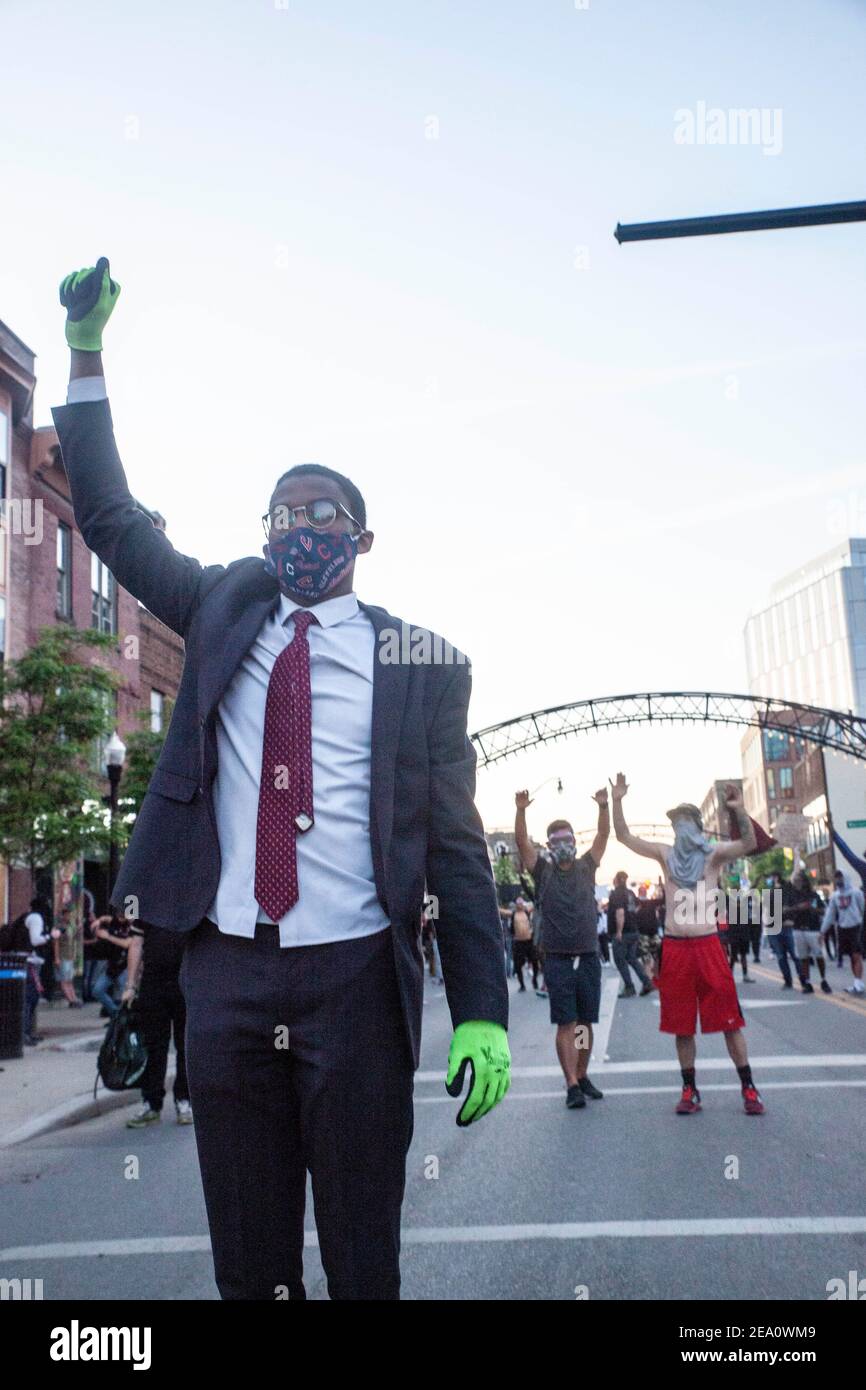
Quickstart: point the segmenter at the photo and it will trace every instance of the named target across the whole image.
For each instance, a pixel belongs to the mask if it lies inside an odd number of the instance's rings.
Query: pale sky
[[[4,60],[0,97],[0,317],[38,353],[37,424],[65,397],[66,357],[57,285],[64,273],[108,254],[123,293],[106,335],[108,384],[118,439],[134,493],[166,516],[173,543],[207,563],[260,552],[259,517],[280,471],[311,459],[349,473],[365,493],[376,546],[356,569],[358,596],[442,633],[473,658],[471,729],[557,702],[635,691],[746,688],[742,626],[774,580],[850,532],[866,534],[866,461],[863,444],[864,224],[621,246],[613,238],[615,223],[862,198],[866,5],[853,0],[591,1],[585,10],[568,0],[401,0],[210,0],[206,3],[0,0]],[[479,773],[478,803],[488,826],[511,823],[514,788],[562,775],[564,794],[546,787],[529,817],[536,835],[555,813],[589,825],[592,790],[622,766],[632,781],[628,818],[656,822],[676,800],[701,801],[713,778],[740,774],[739,732],[637,728],[557,744]],[[776,120],[777,145],[676,143],[677,113],[760,107]],[[611,850],[599,878],[639,862]]]

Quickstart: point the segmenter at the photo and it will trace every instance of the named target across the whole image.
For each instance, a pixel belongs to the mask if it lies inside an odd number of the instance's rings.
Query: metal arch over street
[[[480,730],[470,736],[483,767],[543,743],[605,728],[642,723],[706,723],[735,725],[777,731],[866,762],[866,719],[853,714],[769,697],[717,692],[648,692],[582,700],[528,713]]]

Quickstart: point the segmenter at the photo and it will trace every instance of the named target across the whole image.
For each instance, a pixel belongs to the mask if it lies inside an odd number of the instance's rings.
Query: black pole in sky
[[[862,221],[866,221],[866,201],[849,202],[763,211],[630,224],[617,224],[614,235],[618,243],[750,231]]]

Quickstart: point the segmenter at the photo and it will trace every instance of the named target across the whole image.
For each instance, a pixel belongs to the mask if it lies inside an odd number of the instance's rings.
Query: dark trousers
[[[770,947],[778,962],[786,985],[792,986],[792,974],[788,959],[793,963],[795,971],[799,974],[794,946],[793,928],[789,926],[783,926],[779,931],[768,936]]]
[[[651,983],[640,961],[639,952],[639,932],[623,933],[621,940],[612,939],[613,959],[621,975],[626,989],[634,989],[629,971],[629,967],[634,970],[644,988]]]
[[[537,987],[538,979],[538,957],[534,944],[531,939],[525,940],[518,940],[514,939],[512,949],[514,972],[518,979],[521,988],[525,988],[523,978],[523,968],[526,963],[531,966],[533,988]]]
[[[228,935],[206,920],[190,934],[179,977],[187,1008],[187,1063],[199,1159],[212,1244],[216,1282],[223,1300],[304,1299],[302,1268],[306,1174],[310,1171],[320,1251],[331,1299],[393,1300],[399,1298],[400,1213],[405,1185],[405,1164],[413,1127],[413,1062],[400,1005],[390,929],[365,938],[281,950],[276,927],[258,925],[254,940]]]
[[[176,1071],[173,1092],[175,1101],[189,1100],[189,1092],[185,1056],[185,1037],[186,1009],[178,978],[174,974],[148,970],[146,957],[141,987],[135,1006],[136,1017],[148,1052],[147,1064],[140,1083],[142,1096],[154,1110],[161,1110],[165,1094],[165,1083],[170,1042],[173,1032],[176,1054]]]
[[[762,927],[761,923],[753,923],[749,925],[749,936],[753,957],[756,963],[760,963],[760,950],[762,934]]]

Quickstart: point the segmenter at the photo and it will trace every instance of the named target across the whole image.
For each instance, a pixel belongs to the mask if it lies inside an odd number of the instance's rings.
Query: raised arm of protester
[[[610,782],[613,805],[613,825],[616,839],[639,855],[654,859],[664,866],[664,860],[661,846],[652,842],[644,840],[631,834],[625,820],[622,803],[629,789],[624,774],[618,771],[616,782]]]
[[[598,817],[597,832],[590,850],[593,859],[597,866],[601,863],[608,842],[610,831],[610,821],[607,789],[601,788],[592,795],[598,806]]]
[[[528,790],[519,790],[515,796],[516,813],[515,818],[515,837],[519,853],[525,869],[531,873],[534,869],[538,859],[538,851],[532,843],[529,836],[526,823],[526,811],[532,800]]]
[[[61,454],[70,485],[76,522],[89,548],[101,559],[119,582],[166,625],[183,636],[204,593],[226,573],[223,566],[202,567],[198,561],[178,552],[130,493],[115,441],[105,385],[102,357],[102,333],[118,301],[120,285],[110,277],[108,260],[102,257],[95,266],[66,275],[59,288],[60,302],[67,312],[65,334],[71,350],[70,381],[67,404],[52,411],[60,443]]]
[[[757,843],[754,827],[744,808],[741,792],[732,784],[726,784],[726,806],[736,819],[739,827],[740,838],[728,841],[719,841],[713,848],[712,857],[716,864],[731,861],[754,854]]]

